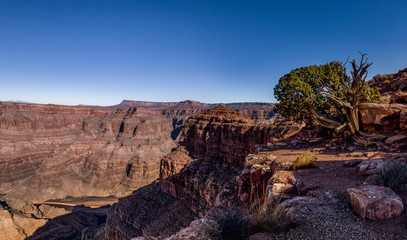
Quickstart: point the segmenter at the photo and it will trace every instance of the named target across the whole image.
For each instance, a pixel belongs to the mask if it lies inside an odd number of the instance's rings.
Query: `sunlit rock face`
[[[234,204],[240,204],[240,200],[237,199],[237,190],[236,177],[238,173],[243,167],[245,160],[245,156],[249,153],[256,151],[256,144],[266,143],[273,134],[272,127],[268,126],[256,125],[254,121],[245,117],[237,111],[232,110],[220,105],[192,116],[186,121],[184,131],[184,139],[181,146],[161,160],[161,165],[160,186],[163,191],[172,196],[182,201],[194,212],[201,215],[210,207]]]
[[[256,144],[266,143],[274,134],[271,126],[263,125],[256,125],[254,121],[245,117],[237,111],[232,110],[220,105],[211,109],[202,111],[190,117],[186,122],[183,130],[184,138],[180,146],[161,159],[160,180],[156,183],[137,190],[131,195],[122,199],[109,210],[106,226],[106,239],[125,239],[141,236],[168,237],[191,222],[191,216],[202,216],[210,207],[225,207],[238,206],[243,203],[238,199],[236,178],[243,167],[246,154],[256,151]],[[167,224],[168,220],[163,215],[171,215],[172,222]],[[153,205],[154,211],[146,216],[145,212],[149,212]],[[175,203],[179,206],[175,209],[169,206]],[[150,229],[154,229],[154,233],[150,233]],[[157,224],[165,221],[165,224]]]
[[[165,116],[161,112],[139,108],[110,109],[97,107],[44,105],[5,103],[0,103],[0,193],[19,198],[38,201],[69,196],[107,196],[111,195],[122,196],[129,194],[132,190],[150,183],[159,176],[160,159],[175,147],[173,116]]]

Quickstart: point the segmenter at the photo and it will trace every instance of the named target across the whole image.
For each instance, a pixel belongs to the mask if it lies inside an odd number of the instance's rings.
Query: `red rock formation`
[[[107,196],[112,195],[125,196],[135,189],[150,183],[158,177],[160,160],[167,153],[176,145],[171,136],[173,130],[173,121],[171,117],[163,116],[160,112],[135,108],[111,110],[97,107],[44,105],[8,103],[0,103],[0,191],[16,198],[22,198],[34,201],[42,201],[54,198],[63,198],[67,196]]]
[[[260,126],[255,126],[254,122],[243,117],[236,111],[231,110],[219,104],[218,106],[189,118],[185,125],[186,130],[184,132],[185,139],[184,144],[192,157],[200,159],[213,164],[241,168],[243,165],[245,156],[249,153],[256,151],[255,145],[267,142],[271,136],[271,128]]]
[[[201,215],[210,207],[225,204],[239,204],[237,197],[237,188],[235,179],[244,164],[246,155],[256,150],[255,144],[265,143],[270,139],[272,132],[270,127],[260,126],[255,125],[254,122],[243,117],[236,111],[231,110],[220,105],[212,109],[207,110],[189,118],[185,125],[184,135],[185,137],[183,144],[188,152],[177,153],[183,156],[186,154],[197,160],[191,163],[179,172],[170,170],[176,168],[171,166],[184,165],[185,161],[167,157],[161,162],[161,172],[160,187],[167,193],[185,202],[190,209]],[[230,201],[224,201],[229,198]],[[167,172],[171,172],[170,176]]]
[[[174,201],[182,202],[186,208],[172,213],[176,216],[193,213],[202,216],[209,207],[228,207],[243,204],[238,198],[236,178],[244,166],[246,154],[256,151],[256,144],[267,142],[274,133],[270,126],[261,126],[242,116],[236,111],[230,110],[223,106],[218,106],[212,109],[204,111],[191,117],[186,121],[184,131],[184,140],[180,146],[161,160],[161,165],[159,186],[161,190],[154,193],[161,198],[171,197]],[[147,204],[154,204],[160,200],[153,196],[149,197],[134,197],[144,195],[143,190],[137,190],[131,197],[125,198],[113,207],[109,213],[106,225],[106,239],[123,239],[131,235],[120,235],[134,230],[126,230],[131,224],[137,233],[133,232],[131,236],[141,235],[141,229],[152,229],[151,222],[157,222],[157,216],[150,216],[144,225],[134,224],[142,221],[132,209],[132,205],[136,204],[139,212],[149,212],[148,208],[143,206]],[[163,213],[168,212],[168,207],[162,208],[158,210]],[[162,226],[156,226],[155,231],[162,232]],[[181,223],[177,230],[188,225]],[[157,207],[164,204],[157,203]],[[144,231],[145,236],[149,235]],[[167,235],[163,233],[162,237]]]
[[[380,132],[392,135],[396,131],[407,132],[407,77],[407,68],[399,71],[397,74],[380,75],[376,76],[367,83],[372,87],[376,87],[379,89],[381,97],[381,104],[367,103],[362,104],[360,108],[360,117],[363,131],[379,133]]]
[[[0,239],[8,240],[12,240],[25,239],[30,236],[40,227],[46,224],[49,218],[52,218],[69,213],[61,208],[57,208],[47,205],[43,205],[37,206],[33,204],[20,199],[12,199],[0,197]]]
[[[375,76],[370,82],[369,80],[369,85],[372,87],[377,87],[382,95],[387,95],[387,94],[391,95],[392,92],[402,91],[406,91],[407,89],[407,68],[403,70],[401,70],[395,74],[381,75]],[[391,101],[394,102],[396,101]]]

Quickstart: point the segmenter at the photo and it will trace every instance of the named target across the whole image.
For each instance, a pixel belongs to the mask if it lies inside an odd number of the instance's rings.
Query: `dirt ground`
[[[367,160],[380,158],[385,159],[394,156],[407,156],[406,152],[395,153],[372,151],[361,151],[350,152],[338,150],[332,150],[320,147],[312,147],[305,149],[296,149],[285,146],[282,146],[275,150],[266,150],[276,156],[279,161],[293,161],[300,155],[308,151],[313,152],[318,158],[317,162],[318,168],[295,170],[295,175],[304,182],[305,186],[315,188],[315,193],[323,193],[327,198],[333,200],[328,205],[334,210],[333,214],[323,212],[314,214],[296,228],[292,229],[287,233],[278,234],[273,236],[274,239],[407,239],[407,215],[405,209],[403,215],[394,219],[375,221],[361,218],[352,208],[349,204],[346,198],[346,189],[361,185],[366,180],[366,176],[360,176],[357,172],[356,167],[345,167],[343,163],[347,160],[356,159]],[[404,206],[407,206],[407,191],[396,192],[403,200]]]

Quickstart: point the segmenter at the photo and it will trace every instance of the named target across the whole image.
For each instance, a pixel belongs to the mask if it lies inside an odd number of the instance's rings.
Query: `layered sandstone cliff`
[[[0,103],[0,192],[15,198],[28,199],[32,201],[42,201],[54,198],[63,198],[67,196],[107,196],[112,195],[123,196],[135,189],[151,182],[158,177],[160,159],[177,145],[171,135],[173,131],[173,122],[171,118],[164,116],[159,112],[138,108],[133,108],[112,110],[93,107],[71,107],[67,106]]]
[[[253,121],[242,116],[239,112],[228,109],[224,106],[218,106],[212,109],[204,111],[191,117],[186,121],[184,131],[184,139],[180,147],[175,149],[161,160],[160,181],[157,183],[136,191],[130,196],[122,199],[109,210],[106,226],[106,239],[126,239],[139,236],[169,236],[181,228],[187,226],[191,220],[168,225],[171,227],[155,224],[163,219],[154,213],[147,217],[143,212],[148,212],[152,206],[155,213],[157,207],[162,214],[171,213],[171,219],[179,222],[179,216],[202,216],[210,207],[229,207],[243,204],[238,197],[238,191],[236,179],[244,165],[246,155],[256,150],[256,144],[264,144],[277,134],[272,126],[258,125]],[[170,205],[173,201],[180,205],[178,210],[162,206]],[[153,196],[145,197],[146,192],[153,192]],[[135,214],[132,206],[143,214]],[[150,235],[153,225],[155,230],[154,234]]]
[[[38,203],[51,199],[61,199],[66,197],[109,196],[126,196],[137,188],[147,185],[159,177],[161,159],[162,168],[161,175],[173,175],[192,162],[195,154],[206,154],[206,152],[189,152],[185,146],[175,148],[178,141],[182,140],[182,130],[188,117],[205,110],[195,107],[195,102],[187,102],[177,106],[157,109],[129,108],[111,108],[80,106],[64,106],[0,102],[0,193],[9,199],[15,199]],[[249,139],[249,135],[256,131],[260,134],[260,128],[265,129],[272,114],[269,110],[259,109],[252,109],[244,104],[238,104],[240,114],[264,125],[256,130],[250,129],[254,123],[241,116],[207,121],[207,130],[216,132],[209,140],[212,145],[206,150],[216,157],[212,160],[226,166],[239,167],[244,152],[253,150],[254,143],[241,144]],[[26,225],[19,227],[7,219],[5,228],[13,229],[15,236],[28,236],[37,228],[47,222],[49,218],[37,219],[29,214],[24,217]],[[196,205],[186,207],[192,216],[196,214],[191,209],[199,213],[198,209],[204,209],[207,204],[198,199]],[[163,198],[162,205],[178,199],[156,187]],[[213,178],[214,184],[221,184],[223,174],[232,176],[233,171],[226,170]],[[224,138],[224,148],[219,148],[222,153],[216,152],[216,141],[219,137]],[[195,144],[208,144],[204,141],[198,143],[188,142],[189,150]],[[39,235],[43,235],[52,230],[48,225]],[[206,113],[192,121],[203,122]],[[229,156],[227,152],[239,145],[236,152]],[[236,140],[243,131],[247,131],[246,137]],[[18,212],[18,209],[7,207],[7,212]],[[181,154],[185,154],[184,164],[180,165]],[[187,139],[193,139],[187,135],[196,133],[185,131]],[[222,115],[222,112],[212,112],[213,116]],[[217,189],[207,189],[215,194],[221,187]],[[188,129],[196,123],[189,123]],[[170,164],[168,168],[164,167],[166,162]],[[122,208],[114,207],[112,212]],[[165,159],[163,157],[174,149]],[[202,169],[199,165],[198,176]],[[240,115],[232,110],[233,115]],[[231,134],[223,136],[227,131]],[[222,127],[228,121],[232,122]],[[239,155],[239,160],[233,160]],[[3,212],[9,217],[9,213]]]

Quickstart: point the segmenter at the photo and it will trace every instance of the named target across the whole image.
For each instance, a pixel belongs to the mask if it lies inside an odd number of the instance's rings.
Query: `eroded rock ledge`
[[[106,227],[106,239],[128,239],[128,237],[147,236],[156,236],[167,237],[189,224],[192,220],[182,222],[175,227],[171,227],[171,231],[155,224],[161,220],[169,221],[154,213],[145,218],[143,213],[153,207],[163,214],[172,214],[170,218],[178,222],[178,216],[202,216],[209,207],[231,207],[245,204],[238,198],[236,178],[244,167],[246,155],[256,150],[256,144],[266,144],[271,138],[283,133],[293,133],[279,126],[278,133],[274,132],[273,126],[257,125],[253,121],[243,117],[237,112],[220,105],[212,109],[204,111],[189,118],[185,124],[184,133],[184,140],[181,145],[161,160],[160,179],[156,186],[151,185],[136,191],[132,195],[121,200],[109,212]],[[178,210],[168,209],[161,199],[172,199],[171,201],[179,202],[183,204]],[[148,189],[154,189],[150,196],[142,197]],[[128,231],[129,223],[137,225]],[[153,228],[156,235],[150,235]],[[125,211],[119,209],[130,209]]]

